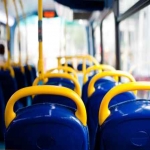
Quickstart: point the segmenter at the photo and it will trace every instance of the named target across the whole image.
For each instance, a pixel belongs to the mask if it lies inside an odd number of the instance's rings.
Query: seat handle
[[[107,118],[108,118],[111,113],[108,107],[109,104],[113,97],[115,97],[115,96],[124,92],[138,90],[150,90],[150,82],[129,82],[131,83],[126,83],[116,86],[109,91],[104,97],[100,106],[99,113],[99,125],[102,125]]]
[[[85,84],[88,80],[87,74],[88,74],[93,71],[98,70],[96,71],[102,72],[104,70],[110,71],[114,71],[116,69],[111,66],[103,64],[104,65],[95,65],[88,68],[87,69],[84,74],[83,79],[83,83]]]
[[[64,74],[60,73],[47,73],[43,75],[43,79],[47,79],[48,77],[48,79],[53,78],[63,78],[71,80],[74,84],[75,85],[75,89],[74,89],[77,94],[81,97],[81,90],[80,85],[77,79],[74,78],[74,77],[67,73],[62,73]],[[41,81],[41,79],[42,78],[38,77],[34,80],[33,85],[33,86],[38,85],[39,81]]]
[[[77,94],[73,91],[69,89],[68,88],[55,86],[44,85],[42,86],[34,86],[21,89],[14,93],[11,97],[7,103],[5,111],[5,124],[7,128],[9,125],[16,116],[16,114],[13,109],[15,103],[19,100],[24,97],[31,96],[29,95],[45,94],[49,95],[51,94],[55,95],[64,96],[70,99],[76,103],[77,109],[75,113],[75,115],[81,122],[85,127],[87,124],[87,119],[86,110],[82,100],[81,99],[78,94]]]
[[[66,72],[68,72],[66,71],[73,73],[73,75],[77,80],[78,78],[76,71],[70,67],[62,66],[60,66],[56,68],[53,68],[47,71],[47,73],[51,73],[56,70],[60,71],[58,70],[62,70]]]
[[[118,82],[118,77],[124,77],[128,78],[131,82],[135,82],[135,80],[133,76],[127,72],[116,70],[114,71],[108,71],[100,73],[94,76],[90,82],[88,88],[88,97],[89,97],[95,92],[95,88],[94,85],[97,80],[102,78],[108,76],[116,77],[115,81]],[[135,94],[137,93],[135,92],[134,92]]]

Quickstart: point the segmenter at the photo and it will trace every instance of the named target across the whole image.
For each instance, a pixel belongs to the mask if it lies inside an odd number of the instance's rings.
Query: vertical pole
[[[39,76],[42,80],[43,78],[44,71],[43,64],[43,44],[42,29],[42,25],[43,11],[43,1],[42,0],[38,0],[38,34],[39,48],[39,53],[38,68]]]
[[[101,53],[101,62],[99,63],[103,64],[104,62],[104,55],[103,42],[103,21],[102,19],[100,26],[100,36],[101,42],[100,40]]]
[[[116,69],[118,70],[122,69],[121,68],[120,64],[121,66],[120,62],[121,64],[120,55],[120,40],[119,35],[120,37],[119,30],[119,23],[117,19],[118,19],[119,13],[119,1],[117,0],[114,2],[114,7],[115,21],[115,35],[116,41],[115,39],[116,43]]]
[[[20,22],[19,18],[18,11],[17,7],[16,2],[17,1],[13,0],[15,10],[16,14],[16,18],[18,27],[18,35],[19,49],[19,65],[21,65],[21,44],[20,41],[21,43],[20,38],[21,38],[20,35]]]

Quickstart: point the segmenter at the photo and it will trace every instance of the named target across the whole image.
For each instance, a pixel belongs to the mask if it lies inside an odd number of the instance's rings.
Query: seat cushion
[[[88,150],[88,132],[87,127],[83,126],[79,120],[75,117],[74,111],[66,107],[60,105],[52,104],[36,104],[38,105],[33,105],[25,108],[17,112],[17,117],[15,118],[7,129],[6,134],[5,141],[6,145],[6,149],[37,149],[66,150]]]

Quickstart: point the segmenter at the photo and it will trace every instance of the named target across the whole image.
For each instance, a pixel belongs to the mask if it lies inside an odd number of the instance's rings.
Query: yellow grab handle
[[[88,74],[93,71],[98,70],[101,72],[102,72],[102,70],[114,71],[116,69],[111,66],[103,64],[104,65],[95,65],[88,68],[85,72],[83,78],[83,83],[85,84],[88,80],[87,74]]]
[[[95,92],[95,88],[94,85],[97,80],[107,76],[111,76],[118,77],[120,76],[128,78],[131,82],[135,82],[135,80],[133,76],[127,72],[116,70],[114,71],[109,71],[103,72],[94,76],[91,80],[88,87],[88,97],[89,97]],[[117,80],[116,82],[118,82]],[[136,92],[135,93],[136,95]]]
[[[44,78],[42,79],[51,78],[63,78],[71,80],[74,84],[75,85],[75,89],[74,89],[76,93],[80,96],[81,96],[81,92],[80,85],[78,81],[79,80],[77,80],[72,76],[69,74],[65,73],[61,74],[63,73],[47,73],[43,75]],[[38,85],[39,81],[41,81],[40,77],[38,77],[34,80],[33,85],[33,86]]]
[[[109,91],[104,97],[100,106],[99,113],[99,124],[102,125],[107,118],[107,116],[108,118],[110,114],[110,110],[108,108],[110,102],[112,98],[119,94],[123,93],[124,92],[138,90],[150,90],[150,82],[129,82],[131,83],[126,83],[116,86]]]
[[[13,110],[14,104],[19,100],[24,97],[32,95],[43,94],[50,94],[64,96],[70,99],[75,102],[77,106],[77,110],[75,114],[77,118],[81,121],[84,126],[86,126],[87,122],[86,110],[84,105],[80,97],[73,91],[69,89],[64,87],[60,87],[54,86],[42,85],[44,86],[35,86],[24,88],[14,93],[9,100],[6,106],[5,113],[5,124],[7,128],[9,125],[16,116],[16,114]]]
[[[77,80],[78,78],[78,77],[75,70],[70,67],[60,66],[59,67],[48,70],[47,73],[51,73],[56,70],[61,70],[73,73],[74,76]]]

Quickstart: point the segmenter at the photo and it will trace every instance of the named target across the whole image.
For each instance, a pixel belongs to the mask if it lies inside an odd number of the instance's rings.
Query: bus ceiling
[[[59,15],[57,16],[64,17],[66,20],[70,16],[72,16],[70,20],[83,19],[90,20],[93,13],[93,12],[98,11],[102,11],[107,9],[112,8],[113,2],[115,0],[52,0],[43,0],[43,10],[50,10],[57,11],[55,12]],[[24,9],[26,14],[27,14],[27,17],[32,15],[37,14],[37,4],[38,6],[37,0],[23,0]],[[7,0],[8,5],[9,21],[13,22],[12,20],[16,17],[14,8],[11,6],[13,5],[12,0]],[[3,5],[2,0],[0,0],[0,22],[5,24],[6,20],[4,19],[5,17],[5,13]],[[16,1],[18,8],[18,13],[21,20],[22,18],[22,11],[20,7],[19,6],[19,1],[17,0]],[[66,13],[68,16],[64,16],[66,17],[63,16],[66,15]],[[10,27],[12,23],[10,23]],[[71,14],[71,15],[68,15],[68,14]],[[95,14],[94,16],[96,16]],[[69,12],[70,10],[70,13]]]

